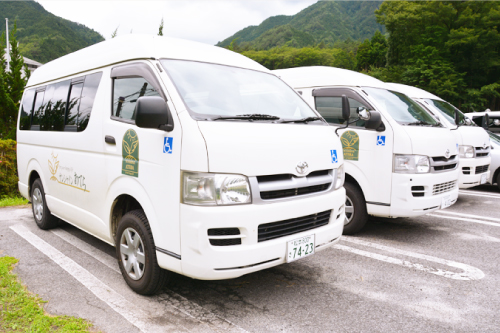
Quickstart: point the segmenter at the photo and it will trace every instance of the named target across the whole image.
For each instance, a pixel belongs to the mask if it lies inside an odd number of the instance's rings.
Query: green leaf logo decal
[[[122,167],[122,174],[129,175],[129,176],[138,177],[139,157],[139,140],[137,134],[134,130],[130,129],[125,133],[122,142],[122,154],[123,158]]]
[[[359,155],[359,137],[357,133],[353,131],[347,131],[342,134],[342,135],[340,139],[342,144],[344,157],[345,160],[351,160],[358,161]]]

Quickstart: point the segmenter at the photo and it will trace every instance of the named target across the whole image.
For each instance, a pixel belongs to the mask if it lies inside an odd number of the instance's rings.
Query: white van
[[[494,133],[500,133],[500,111],[491,111],[488,109],[483,112],[476,112],[466,113],[465,116],[466,116],[479,126]]]
[[[36,223],[43,229],[54,227],[58,217],[116,247],[119,266],[128,285],[140,294],[155,294],[173,272],[199,279],[228,279],[298,259],[335,243],[342,234],[345,198],[342,147],[328,125],[296,92],[259,64],[241,55],[225,49],[189,41],[153,36],[130,35],[99,43],[46,64],[33,73],[25,90],[20,111],[17,135],[19,189],[23,196],[31,200]]]
[[[391,88],[408,96],[419,103],[440,121],[445,127],[449,128],[454,135],[459,146],[460,157],[459,168],[459,188],[468,188],[486,183],[490,177],[490,165],[491,161],[490,150],[490,138],[484,129],[473,124],[467,118],[462,112],[449,103],[438,97],[424,90],[406,85],[393,83],[387,83]]]
[[[372,77],[352,71],[330,67],[318,67],[289,68],[273,72],[297,90],[310,105],[316,108],[341,136],[346,172],[345,188],[347,193],[345,234],[351,234],[360,230],[365,224],[369,215],[385,217],[407,217],[423,215],[449,206],[456,202],[458,194],[458,148],[454,137],[448,128],[441,125],[420,106],[403,94],[392,91],[388,85]],[[350,114],[343,115],[342,107],[350,107]],[[346,120],[350,121],[346,129]],[[360,119],[359,114],[366,120]]]

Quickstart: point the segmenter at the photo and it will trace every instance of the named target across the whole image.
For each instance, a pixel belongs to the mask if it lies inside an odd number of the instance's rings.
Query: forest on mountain
[[[370,2],[381,5],[374,9],[373,16],[378,25],[366,25],[375,28],[385,28],[371,30],[369,38],[356,39],[354,33],[335,40],[315,37],[307,30],[297,30],[307,36],[289,32],[273,47],[258,41],[267,35],[265,31],[257,37],[253,36],[247,40],[248,31],[256,31],[261,26],[246,28],[231,37],[235,37],[226,47],[253,59],[270,69],[275,69],[306,66],[333,66],[362,72],[388,82],[401,83],[421,88],[439,96],[467,112],[487,109],[500,110],[500,2],[494,1],[398,1]],[[326,11],[337,7],[334,3],[346,6],[354,2],[319,2],[307,8],[288,21],[290,22],[297,16],[315,12],[327,16]],[[285,29],[296,29],[287,23],[267,30],[267,33],[281,27]],[[357,2],[358,9],[367,10],[362,4],[370,1]],[[332,20],[340,22],[344,19],[337,13]],[[270,19],[264,21],[269,27],[274,22]],[[321,34],[315,36],[332,36],[322,30]],[[323,11],[316,12],[321,4]],[[228,39],[218,44],[227,43]],[[353,18],[357,12],[352,12]]]
[[[17,23],[17,38],[22,55],[39,62],[44,63],[80,49],[104,40],[104,38],[97,32],[85,26],[56,16],[45,10],[41,5],[34,1],[0,1],[0,12],[5,18],[9,18],[9,29],[13,29],[14,23]],[[5,31],[5,24],[0,24],[0,35]]]

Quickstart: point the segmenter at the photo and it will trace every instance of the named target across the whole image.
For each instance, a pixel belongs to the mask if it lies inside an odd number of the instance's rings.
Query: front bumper
[[[344,208],[346,191],[342,188],[323,195],[288,201],[258,204],[231,206],[205,207],[181,204],[180,210],[181,220],[181,260],[182,274],[194,278],[205,280],[211,280],[235,278],[253,272],[281,264],[286,262],[286,249],[288,241],[308,235],[315,235],[316,251],[320,250],[336,243],[342,234],[345,216]],[[328,224],[320,227],[265,241],[258,242],[258,228],[260,224],[277,222],[327,211],[331,210]],[[240,235],[231,237],[241,237],[241,244],[225,246],[215,246],[211,244],[207,230],[216,228],[239,228]]]
[[[482,177],[486,177],[486,181],[490,180],[490,173],[489,166],[491,162],[491,158],[489,155],[488,157],[476,158],[461,158],[459,164],[459,188],[463,189],[481,185],[481,181]]]
[[[447,200],[454,204],[458,197],[458,169],[446,172],[421,174],[402,174],[392,173],[392,187],[390,213],[390,217],[405,217],[418,216],[426,214],[442,208],[443,200]]]

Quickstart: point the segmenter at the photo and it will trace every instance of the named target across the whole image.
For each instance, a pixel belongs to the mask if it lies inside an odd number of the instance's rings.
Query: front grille
[[[437,156],[431,157],[431,172],[444,172],[448,170],[452,170],[457,168],[458,164],[458,157],[457,155],[453,155],[448,158],[444,156]]]
[[[463,167],[462,170],[463,174],[468,175],[470,175],[470,167]]]
[[[319,192],[324,191],[328,189],[331,183],[319,185],[307,187],[297,188],[282,190],[271,191],[261,192],[261,198],[264,200],[283,198],[300,195]]]
[[[330,219],[331,209],[326,211],[310,215],[281,221],[268,223],[259,225],[258,230],[258,242],[260,242],[298,233],[304,231],[317,228],[328,224]]]
[[[424,186],[412,186],[411,189],[413,197],[421,197],[425,196],[425,190]]]
[[[475,172],[477,174],[484,173],[488,171],[489,169],[489,165],[485,165],[481,166],[477,166]]]
[[[456,185],[456,181],[449,181],[451,182],[447,182],[439,184],[435,184],[433,187],[433,195],[437,195],[443,193],[448,192],[454,189]]]
[[[240,235],[240,230],[237,228],[216,228],[212,229],[208,229],[207,236],[211,236],[209,239],[210,244],[214,246],[222,246],[241,245],[241,238],[225,238],[228,236],[233,236]]]
[[[490,149],[489,147],[485,148],[481,147],[475,147],[476,154],[474,155],[478,158],[482,157],[486,157],[488,156],[490,151],[488,150]]]
[[[260,196],[259,200],[269,200],[287,198],[321,192],[329,190],[336,176],[336,170],[320,170],[312,172],[306,176],[300,177],[290,174],[283,174],[260,176],[256,177],[259,196]]]

